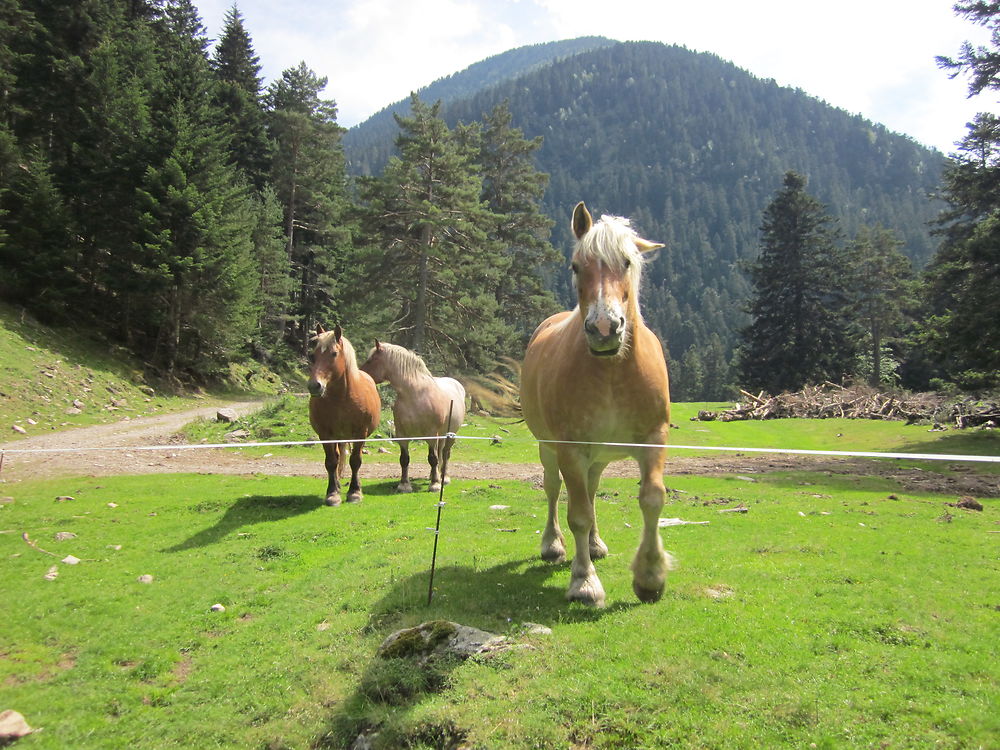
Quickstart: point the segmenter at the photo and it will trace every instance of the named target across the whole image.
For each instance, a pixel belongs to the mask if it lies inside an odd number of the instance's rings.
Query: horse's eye
[[[632,259],[626,258],[624,263],[625,269],[629,269],[631,265],[631,260]]]
[[[574,275],[579,273],[579,268],[576,262],[571,263],[571,269]]]

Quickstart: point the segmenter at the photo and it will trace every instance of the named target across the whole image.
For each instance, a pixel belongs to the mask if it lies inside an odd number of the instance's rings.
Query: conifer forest
[[[432,365],[455,373],[486,374],[522,357],[526,340],[543,317],[574,302],[566,265],[571,207],[583,199],[594,213],[628,216],[642,236],[665,244],[645,269],[642,310],[668,353],[674,400],[722,400],[743,388],[777,393],[813,383],[861,380],[891,388],[984,390],[1000,385],[1000,195],[1000,119],[979,114],[950,156],[712,56],[658,43],[585,38],[511,50],[436,82],[347,131],[337,121],[336,91],[305,60],[267,83],[240,10],[233,6],[218,39],[210,41],[193,0],[0,0],[0,299],[47,323],[75,328],[132,354],[157,377],[180,384],[212,381],[237,360],[287,372],[297,368],[315,326],[340,323],[361,350],[375,337],[415,349]],[[967,46],[940,57],[941,76],[964,74],[974,95],[1000,89],[1000,48]],[[1000,31],[996,5],[962,0],[954,11],[970,22]]]

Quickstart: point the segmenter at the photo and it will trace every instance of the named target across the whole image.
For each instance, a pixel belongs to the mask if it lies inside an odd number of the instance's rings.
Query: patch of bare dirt
[[[187,449],[179,432],[184,425],[200,417],[214,418],[218,405],[174,414],[148,417],[40,435],[0,445],[4,455],[0,482],[87,475],[191,473],[252,475],[261,474],[326,478],[319,450],[312,458],[275,456],[253,457],[227,449]],[[686,456],[677,451],[668,459],[667,476],[696,474],[711,476],[749,475],[778,471],[815,471],[842,475],[879,476],[897,480],[905,491],[1000,498],[1000,476],[979,473],[969,464],[947,463],[947,473],[925,471],[896,461],[770,454],[722,454],[715,456]],[[539,464],[524,464],[465,462],[456,459],[450,466],[450,474],[457,479],[514,479],[530,481],[541,487],[542,470]],[[362,467],[362,478],[384,479],[398,476],[398,464],[367,462]],[[604,476],[637,477],[634,461],[621,461],[610,464]],[[241,416],[261,407],[259,401],[227,404]],[[54,452],[20,453],[24,450],[44,451],[59,448],[76,450]],[[119,450],[85,450],[98,446],[115,447]],[[150,446],[171,446],[163,449],[147,450]]]

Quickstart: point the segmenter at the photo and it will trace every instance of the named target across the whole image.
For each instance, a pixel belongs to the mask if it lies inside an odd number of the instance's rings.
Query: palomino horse
[[[558,563],[566,558],[565,542],[557,519],[557,501],[563,479],[568,493],[568,523],[576,543],[567,598],[596,606],[604,605],[605,594],[592,561],[608,554],[597,528],[594,500],[602,472],[610,461],[630,456],[638,460],[641,476],[639,500],[645,526],[633,564],[633,590],[642,602],[659,600],[673,559],[663,548],[657,524],[665,496],[663,477],[669,419],[668,375],[660,342],[642,321],[638,302],[643,253],[663,246],[639,238],[624,218],[604,217],[596,225],[582,201],[573,211],[572,228],[577,240],[572,261],[579,306],[548,318],[536,329],[527,347],[521,375],[521,404],[526,423],[538,441],[548,505],[548,517],[541,545],[541,558]]]
[[[393,409],[396,437],[407,438],[441,436],[428,441],[428,461],[430,465],[430,492],[436,492],[449,481],[445,474],[454,438],[443,437],[449,433],[456,433],[465,416],[465,390],[461,383],[451,377],[436,377],[431,374],[422,358],[404,347],[377,341],[361,370],[371,375],[376,383],[387,381],[397,394]],[[397,492],[411,492],[412,488],[408,474],[409,460],[409,440],[401,439],[400,444],[401,477]],[[439,482],[438,469],[439,457],[441,468]]]
[[[352,444],[350,460],[351,480],[347,498],[347,502],[360,502],[363,496],[358,476],[365,439],[377,428],[380,418],[381,404],[377,389],[371,377],[359,369],[353,347],[338,324],[333,331],[325,331],[322,326],[317,326],[308,385],[310,396],[309,408],[311,425],[322,441],[350,440]],[[334,506],[341,504],[340,482],[347,450],[346,442],[324,443],[325,467],[329,478],[325,503]]]

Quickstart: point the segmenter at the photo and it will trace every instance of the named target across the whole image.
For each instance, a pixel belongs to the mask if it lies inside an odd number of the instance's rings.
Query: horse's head
[[[308,389],[311,397],[321,397],[325,395],[328,385],[345,377],[349,368],[356,367],[354,351],[349,341],[344,337],[341,325],[336,325],[332,331],[326,331],[322,325],[317,325],[316,333],[312,340],[314,347],[311,355],[310,374]]]
[[[580,312],[589,349],[594,356],[611,357],[627,351],[632,325],[639,320],[638,294],[643,259],[641,254],[664,246],[639,238],[626,219],[604,216],[596,225],[584,203],[580,202],[573,211],[572,228],[577,241],[572,260],[572,265]]]
[[[385,350],[378,339],[375,339],[374,346],[370,352],[368,358],[360,367],[361,370],[368,373],[376,383],[382,383],[388,379]]]

